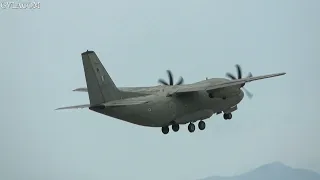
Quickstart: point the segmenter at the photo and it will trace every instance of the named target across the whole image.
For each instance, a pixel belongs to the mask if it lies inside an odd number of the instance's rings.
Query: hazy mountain
[[[320,180],[320,174],[314,172],[309,170],[301,169],[295,169],[285,165],[279,162],[276,162],[268,164],[259,167],[251,171],[237,176],[229,177],[222,177],[214,176],[202,179],[200,180]]]

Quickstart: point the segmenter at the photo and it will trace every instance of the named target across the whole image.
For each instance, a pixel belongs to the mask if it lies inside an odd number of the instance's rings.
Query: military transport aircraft
[[[169,83],[162,79],[159,80],[160,86],[146,87],[117,87],[114,83],[102,64],[94,51],[87,51],[81,54],[82,58],[87,88],[78,88],[73,91],[88,92],[90,104],[81,105],[58,108],[59,109],[68,109],[87,108],[98,113],[142,126],[157,127],[161,127],[163,135],[169,133],[169,126],[171,126],[173,131],[178,132],[180,124],[188,124],[188,128],[189,132],[195,132],[195,128],[194,122],[198,121],[198,128],[204,131],[206,123],[203,120],[210,118],[213,114],[219,114],[223,112],[223,116],[225,120],[229,120],[233,117],[231,113],[237,109],[237,104],[240,103],[244,96],[244,91],[249,97],[253,97],[251,93],[244,89],[244,85],[249,82],[262,79],[269,78],[286,74],[287,73],[279,73],[253,77],[251,73],[243,79],[240,66],[236,65],[238,76],[236,77],[228,72],[227,75],[231,80],[223,78],[207,78],[205,80],[190,84],[184,84],[182,76],[176,84],[173,83],[173,77],[171,71],[167,71],[169,78]]]

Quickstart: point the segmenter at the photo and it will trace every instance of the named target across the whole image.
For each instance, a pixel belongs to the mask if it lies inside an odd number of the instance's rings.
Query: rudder
[[[87,51],[81,54],[82,58],[85,75],[88,92],[89,97],[91,105],[95,105],[103,103],[114,100],[120,99],[120,92],[114,83],[102,64],[94,51]]]

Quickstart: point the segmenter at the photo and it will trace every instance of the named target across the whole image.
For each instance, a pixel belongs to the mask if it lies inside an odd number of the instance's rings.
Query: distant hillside
[[[237,176],[229,177],[222,177],[214,176],[202,179],[200,180],[320,180],[320,174],[314,172],[309,170],[301,169],[295,169],[278,162],[274,162],[274,163],[267,164],[259,167],[251,171]]]

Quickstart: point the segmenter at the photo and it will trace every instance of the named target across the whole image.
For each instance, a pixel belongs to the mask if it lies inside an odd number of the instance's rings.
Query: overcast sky
[[[307,168],[320,172],[320,123],[318,115],[319,87],[320,30],[319,13],[320,0],[270,0],[266,1],[248,0],[223,0],[219,1],[205,0],[194,1],[174,0],[150,1],[146,0],[90,1],[48,1],[42,0],[40,9],[34,10],[0,9],[1,58],[0,129],[0,179],[13,180],[29,179],[34,180],[59,180],[152,179],[158,180],[167,179],[196,179],[214,175],[232,175],[242,173],[263,164],[275,161],[280,161],[293,167]],[[163,135],[160,128],[151,128],[138,126],[95,113],[86,109],[80,110],[54,111],[57,107],[89,103],[87,93],[71,92],[75,88],[86,86],[81,59],[81,53],[88,49],[95,51],[117,86],[156,86],[158,78],[167,78],[165,70],[171,69],[177,79],[181,74],[188,84],[210,77],[225,77],[226,72],[236,73],[234,65],[238,63],[242,66],[245,74],[251,71],[253,75],[259,75],[280,72],[288,72],[285,76],[250,83],[245,86],[254,94],[252,101],[245,97],[230,121],[224,121],[222,116],[214,116],[207,120],[207,130],[189,133],[186,126],[182,126],[179,132]]]

